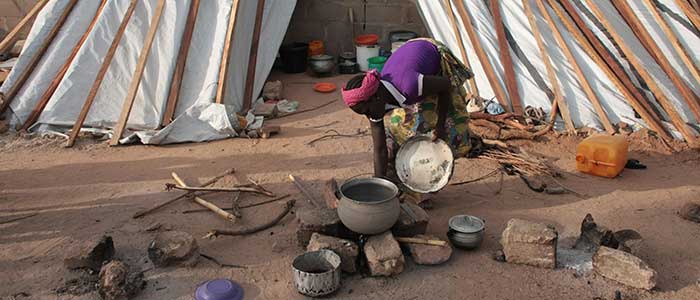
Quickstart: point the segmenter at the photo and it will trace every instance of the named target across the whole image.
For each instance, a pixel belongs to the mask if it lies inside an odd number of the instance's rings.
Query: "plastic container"
[[[358,45],[369,46],[378,44],[379,36],[375,34],[363,34],[365,35],[360,35],[355,38],[355,44]]]
[[[377,69],[377,71],[381,72],[385,63],[386,63],[387,59],[387,57],[381,56],[377,56],[368,59],[368,67],[370,70],[373,69]]]
[[[379,52],[380,48],[378,45],[367,46],[361,45],[356,45],[357,56],[357,60],[359,67],[360,71],[369,71],[369,66],[368,59],[374,57],[379,56]]]
[[[308,44],[304,43],[291,43],[293,44],[283,45],[280,49],[280,56],[283,66],[283,71],[286,73],[302,73],[306,71],[308,54]]]
[[[577,169],[581,172],[597,176],[612,178],[618,176],[625,166],[627,161],[628,153],[628,143],[624,137],[618,136],[594,135],[583,140],[577,147],[576,162]]]
[[[325,54],[325,46],[323,42],[323,41],[318,40],[314,40],[310,42],[309,41],[308,52],[308,56],[310,57],[318,55],[322,55]]]
[[[194,299],[198,300],[242,300],[244,295],[243,288],[235,282],[225,279],[218,279],[214,280],[208,281],[196,288]]]

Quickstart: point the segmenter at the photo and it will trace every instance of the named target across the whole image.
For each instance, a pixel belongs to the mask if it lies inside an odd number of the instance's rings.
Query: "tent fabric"
[[[547,24],[546,20],[533,0],[530,3],[547,51],[553,63],[557,78],[562,88],[563,97],[569,107],[574,124],[577,128],[588,127],[602,130],[603,126],[591,102],[583,91],[571,64],[567,60]],[[623,95],[589,55],[567,30],[550,7],[545,5],[574,55],[612,123],[624,122],[641,126],[647,126],[643,120],[636,117],[633,109]],[[698,123],[670,80],[642,46],[611,4],[606,1],[596,1],[612,24],[613,28],[608,28],[621,36],[625,43],[634,49],[639,59],[660,85],[664,93],[687,122]],[[525,13],[522,1],[501,1],[503,21],[510,34],[528,61],[539,74],[537,80],[544,79],[551,88],[544,64]],[[482,45],[495,69],[501,85],[505,89],[503,69],[498,56],[498,42],[489,8],[484,1],[456,0],[464,3]],[[446,11],[447,7],[431,0],[417,0],[419,11],[432,37],[445,42],[456,54],[461,53]],[[695,91],[700,91],[700,83],[696,82],[674,51],[670,40],[663,33],[645,5],[639,1],[627,1],[665,53],[674,53],[670,57],[673,67]],[[543,108],[547,111],[551,110],[551,102],[544,89],[540,87],[517,55],[513,54],[514,67],[520,95],[524,105]],[[700,49],[700,37],[678,18],[684,15],[672,0],[657,0],[657,6],[662,7],[662,14],[685,46],[689,49]],[[496,97],[466,32],[461,32],[468,59],[473,69],[480,96],[488,99]],[[580,15],[618,61],[627,67],[628,74],[633,74],[623,57],[605,35],[580,8],[587,7],[588,1],[576,1]],[[453,11],[459,28],[464,28],[464,22],[453,4]],[[663,122],[676,138],[681,136],[670,123]],[[700,59],[700,52],[691,51],[696,64]],[[563,128],[563,123],[559,121],[556,128]]]
[[[243,97],[257,3],[253,1],[240,1],[231,53],[230,68],[224,105],[214,103],[232,0],[201,0],[176,109],[176,118],[187,118],[186,122],[175,122],[163,129],[170,138],[148,138],[141,141],[156,144],[207,140],[229,137],[232,129],[231,122],[221,122],[243,107]],[[108,0],[94,28],[82,46],[33,129],[39,131],[71,128],[74,123],[87,97],[102,62],[129,5],[130,0]],[[166,1],[163,12],[127,125],[129,129],[149,132],[139,135],[145,137],[157,136],[173,76],[191,0]],[[116,125],[158,0],[139,1],[122,38],[85,122],[84,127],[110,128]],[[12,125],[21,124],[28,115],[93,18],[100,1],[80,0],[76,6],[32,76],[33,81],[42,84],[26,85],[11,106]],[[266,0],[264,10],[260,46],[258,52],[253,96],[258,95],[271,69],[296,4],[296,0]],[[14,77],[26,67],[25,61],[30,59],[34,48],[43,41],[68,0],[52,0],[40,13],[29,35],[25,49],[7,81],[0,91],[12,85]],[[212,128],[210,134],[203,134],[198,128]]]

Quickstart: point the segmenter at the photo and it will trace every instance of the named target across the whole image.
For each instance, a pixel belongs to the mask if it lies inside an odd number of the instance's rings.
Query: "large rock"
[[[415,263],[422,265],[436,265],[441,264],[449,260],[453,251],[452,247],[449,243],[445,246],[438,246],[409,243],[407,246]],[[427,235],[417,235],[416,238],[431,240],[440,240],[436,237]]]
[[[640,254],[641,250],[643,247],[643,239],[641,235],[637,231],[628,229],[616,231],[613,235],[615,239],[619,242],[617,249],[623,251],[630,253],[636,256]]]
[[[114,260],[104,265],[100,271],[99,276],[99,284],[98,291],[103,300],[125,300],[131,298],[142,289],[145,287],[145,282],[143,279],[143,273],[130,273],[128,265],[120,261]]]
[[[606,247],[600,247],[593,257],[593,267],[596,272],[604,277],[618,282],[628,286],[647,290],[651,290],[656,284],[656,271],[650,268],[645,262],[629,253],[622,251]]]
[[[507,228],[503,231],[500,243],[503,247],[503,251],[506,257],[507,262],[512,263],[523,264],[546,268],[556,268],[556,248],[558,235],[555,229],[544,224],[518,219],[511,219],[507,224]]]
[[[398,221],[396,223],[391,229],[392,233],[396,236],[401,237],[409,237],[426,233],[429,220],[429,216],[425,210],[419,206],[409,201],[405,201],[402,205]]]
[[[296,212],[298,222],[297,235],[297,239],[300,246],[305,247],[307,246],[313,233],[320,233],[326,235],[349,239],[355,239],[357,236],[344,226],[340,220],[336,209],[309,207]]]
[[[700,204],[689,202],[684,205],[681,209],[679,213],[679,214],[682,218],[693,222],[700,223]]]
[[[176,231],[160,232],[149,245],[148,250],[148,256],[155,266],[160,267],[164,267],[172,265],[193,266],[197,263],[200,255],[198,245],[195,239],[188,233]]]
[[[95,271],[99,271],[104,261],[105,262],[111,260],[115,252],[113,241],[110,236],[95,236],[88,239],[84,242],[74,247],[68,251],[68,255],[64,259],[64,263],[68,269],[90,268]]]
[[[371,236],[364,245],[364,250],[371,276],[391,276],[400,274],[404,268],[405,260],[400,248],[399,244],[394,238],[391,232],[389,231],[378,235]]]
[[[355,273],[357,270],[357,258],[359,254],[359,248],[357,244],[351,241],[334,237],[322,235],[317,233],[313,233],[308,246],[307,247],[307,251],[315,251],[323,249],[328,249],[333,251],[339,255],[341,259],[341,270],[350,273]]]
[[[576,242],[574,249],[583,250],[594,252],[601,246],[604,246],[618,249],[619,243],[615,238],[613,231],[604,226],[602,226],[596,223],[591,214],[587,214],[582,222],[580,235]]]

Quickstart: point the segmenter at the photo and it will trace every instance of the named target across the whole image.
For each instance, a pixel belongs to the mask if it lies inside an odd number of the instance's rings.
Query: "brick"
[[[357,258],[359,254],[359,248],[357,244],[349,240],[324,235],[316,233],[313,233],[307,247],[308,252],[324,249],[332,250],[341,257],[341,270],[348,273],[353,273],[357,272]]]
[[[419,244],[408,244],[407,246],[415,263],[422,265],[436,265],[441,264],[449,260],[453,251],[451,246],[449,243],[445,246],[438,246]],[[416,238],[431,240],[440,240],[436,237],[427,235],[417,235]]]
[[[404,269],[405,259],[398,243],[394,238],[390,231],[378,235],[372,236],[368,239],[364,247],[365,254],[370,272],[371,276],[392,276],[400,274]]]
[[[558,234],[554,229],[544,224],[518,219],[510,219],[503,233],[500,242],[503,247],[503,251],[506,257],[507,262],[511,263],[522,264],[545,268],[556,268],[556,247]]]
[[[115,252],[113,240],[110,236],[95,236],[88,239],[84,242],[71,250],[64,259],[64,263],[68,269],[90,268],[95,271],[99,270],[104,262],[111,260]]]
[[[404,7],[397,5],[380,4],[376,5],[367,4],[367,17],[366,22],[370,23],[393,24],[401,24],[403,20],[404,11]],[[355,15],[356,21],[363,21],[363,12],[364,11],[360,10],[360,14]]]
[[[402,208],[397,223],[390,229],[395,236],[404,237],[411,237],[416,235],[425,234],[429,221],[429,217],[426,211],[410,201],[406,201],[402,204]],[[409,215],[406,211],[408,208],[413,214],[413,216]]]
[[[593,257],[593,267],[595,272],[606,278],[616,281],[625,285],[646,290],[650,290],[656,286],[657,273],[642,260],[626,252],[606,247],[600,247]]]
[[[320,233],[325,235],[338,237],[348,239],[355,239],[359,236],[345,227],[342,223],[335,209],[321,208],[305,208],[296,212],[298,224],[297,231],[297,240],[299,245],[303,247],[307,246],[313,233]]]
[[[423,27],[423,20],[417,7],[413,4],[411,5],[405,9],[405,18],[404,22],[408,24],[419,24]]]
[[[198,262],[199,256],[199,247],[195,239],[189,233],[176,231],[160,232],[149,245],[147,253],[149,258],[156,267],[165,267],[173,265],[194,266]]]
[[[306,20],[335,21],[348,22],[349,18],[348,13],[348,6],[344,5],[340,2],[333,2],[325,0],[315,0],[311,1],[305,1],[308,2]]]

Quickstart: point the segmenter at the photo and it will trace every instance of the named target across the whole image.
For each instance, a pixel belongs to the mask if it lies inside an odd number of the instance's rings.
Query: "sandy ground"
[[[141,219],[130,218],[135,212],[176,196],[179,192],[164,192],[164,184],[170,182],[170,172],[175,171],[191,183],[200,182],[229,168],[235,168],[240,179],[253,178],[278,194],[288,193],[298,200],[304,199],[287,179],[288,174],[299,175],[319,193],[322,182],[330,177],[344,179],[372,171],[370,137],[350,138],[322,141],[310,146],[305,144],[331,128],[343,133],[353,133],[368,126],[367,121],[343,106],[338,92],[327,95],[314,94],[310,84],[319,80],[303,75],[275,75],[285,81],[285,96],[299,101],[303,110],[338,98],[336,103],[319,110],[268,122],[284,127],[281,134],[267,140],[232,139],[207,143],[158,147],[148,146],[109,147],[104,143],[84,140],[72,149],[62,149],[60,140],[24,139],[5,134],[0,140],[0,221],[34,212],[40,213],[28,219],[0,225],[0,297],[9,298],[20,293],[32,295],[21,299],[98,299],[95,293],[80,296],[56,295],[54,290],[77,275],[64,269],[62,259],[66,250],[91,235],[108,234],[114,238],[118,256],[136,268],[146,270],[147,288],[135,299],[191,299],[195,287],[205,280],[223,277],[243,283],[248,299],[304,299],[292,286],[291,260],[302,251],[295,243],[296,220],[290,214],[277,226],[255,235],[208,240],[201,238],[212,228],[232,228],[263,223],[282,209],[282,203],[247,209],[240,225],[233,225],[209,213],[181,214],[198,206],[183,200]],[[532,192],[518,178],[506,177],[500,189],[497,176],[469,185],[447,187],[435,197],[428,232],[444,237],[450,215],[465,213],[481,216],[487,221],[486,240],[478,251],[455,251],[450,261],[440,266],[428,267],[409,264],[401,275],[391,278],[372,278],[358,275],[343,277],[343,287],[330,298],[347,299],[595,299],[613,299],[615,290],[623,291],[623,299],[664,298],[660,293],[678,290],[696,283],[700,277],[700,225],[683,220],[676,215],[678,210],[686,201],[700,201],[700,154],[686,150],[669,156],[661,146],[640,146],[630,155],[648,165],[649,169],[640,171],[626,170],[619,178],[605,179],[579,174],[574,169],[574,153],[579,137],[550,135],[540,142],[523,142],[523,147],[548,159],[564,173],[564,185],[587,195],[545,195]],[[495,262],[490,255],[499,248],[498,238],[508,219],[518,217],[542,221],[555,225],[563,240],[575,236],[586,213],[592,213],[597,222],[613,229],[636,229],[646,239],[641,257],[658,271],[658,288],[652,293],[629,289],[594,275],[578,276],[571,270],[547,270]],[[144,230],[156,222],[164,227],[191,233],[197,238],[203,252],[226,263],[248,265],[247,269],[223,269],[205,260],[192,268],[153,269],[146,255],[147,244],[156,233]],[[476,159],[459,159],[453,181],[467,180],[488,173],[496,167],[492,162]],[[700,288],[691,287],[675,295],[673,299],[700,299]],[[230,196],[208,196],[208,200],[228,207]],[[245,204],[264,199],[244,194],[240,201]],[[334,77],[327,80],[341,84],[348,77]],[[306,201],[297,201],[298,207],[307,205]]]

